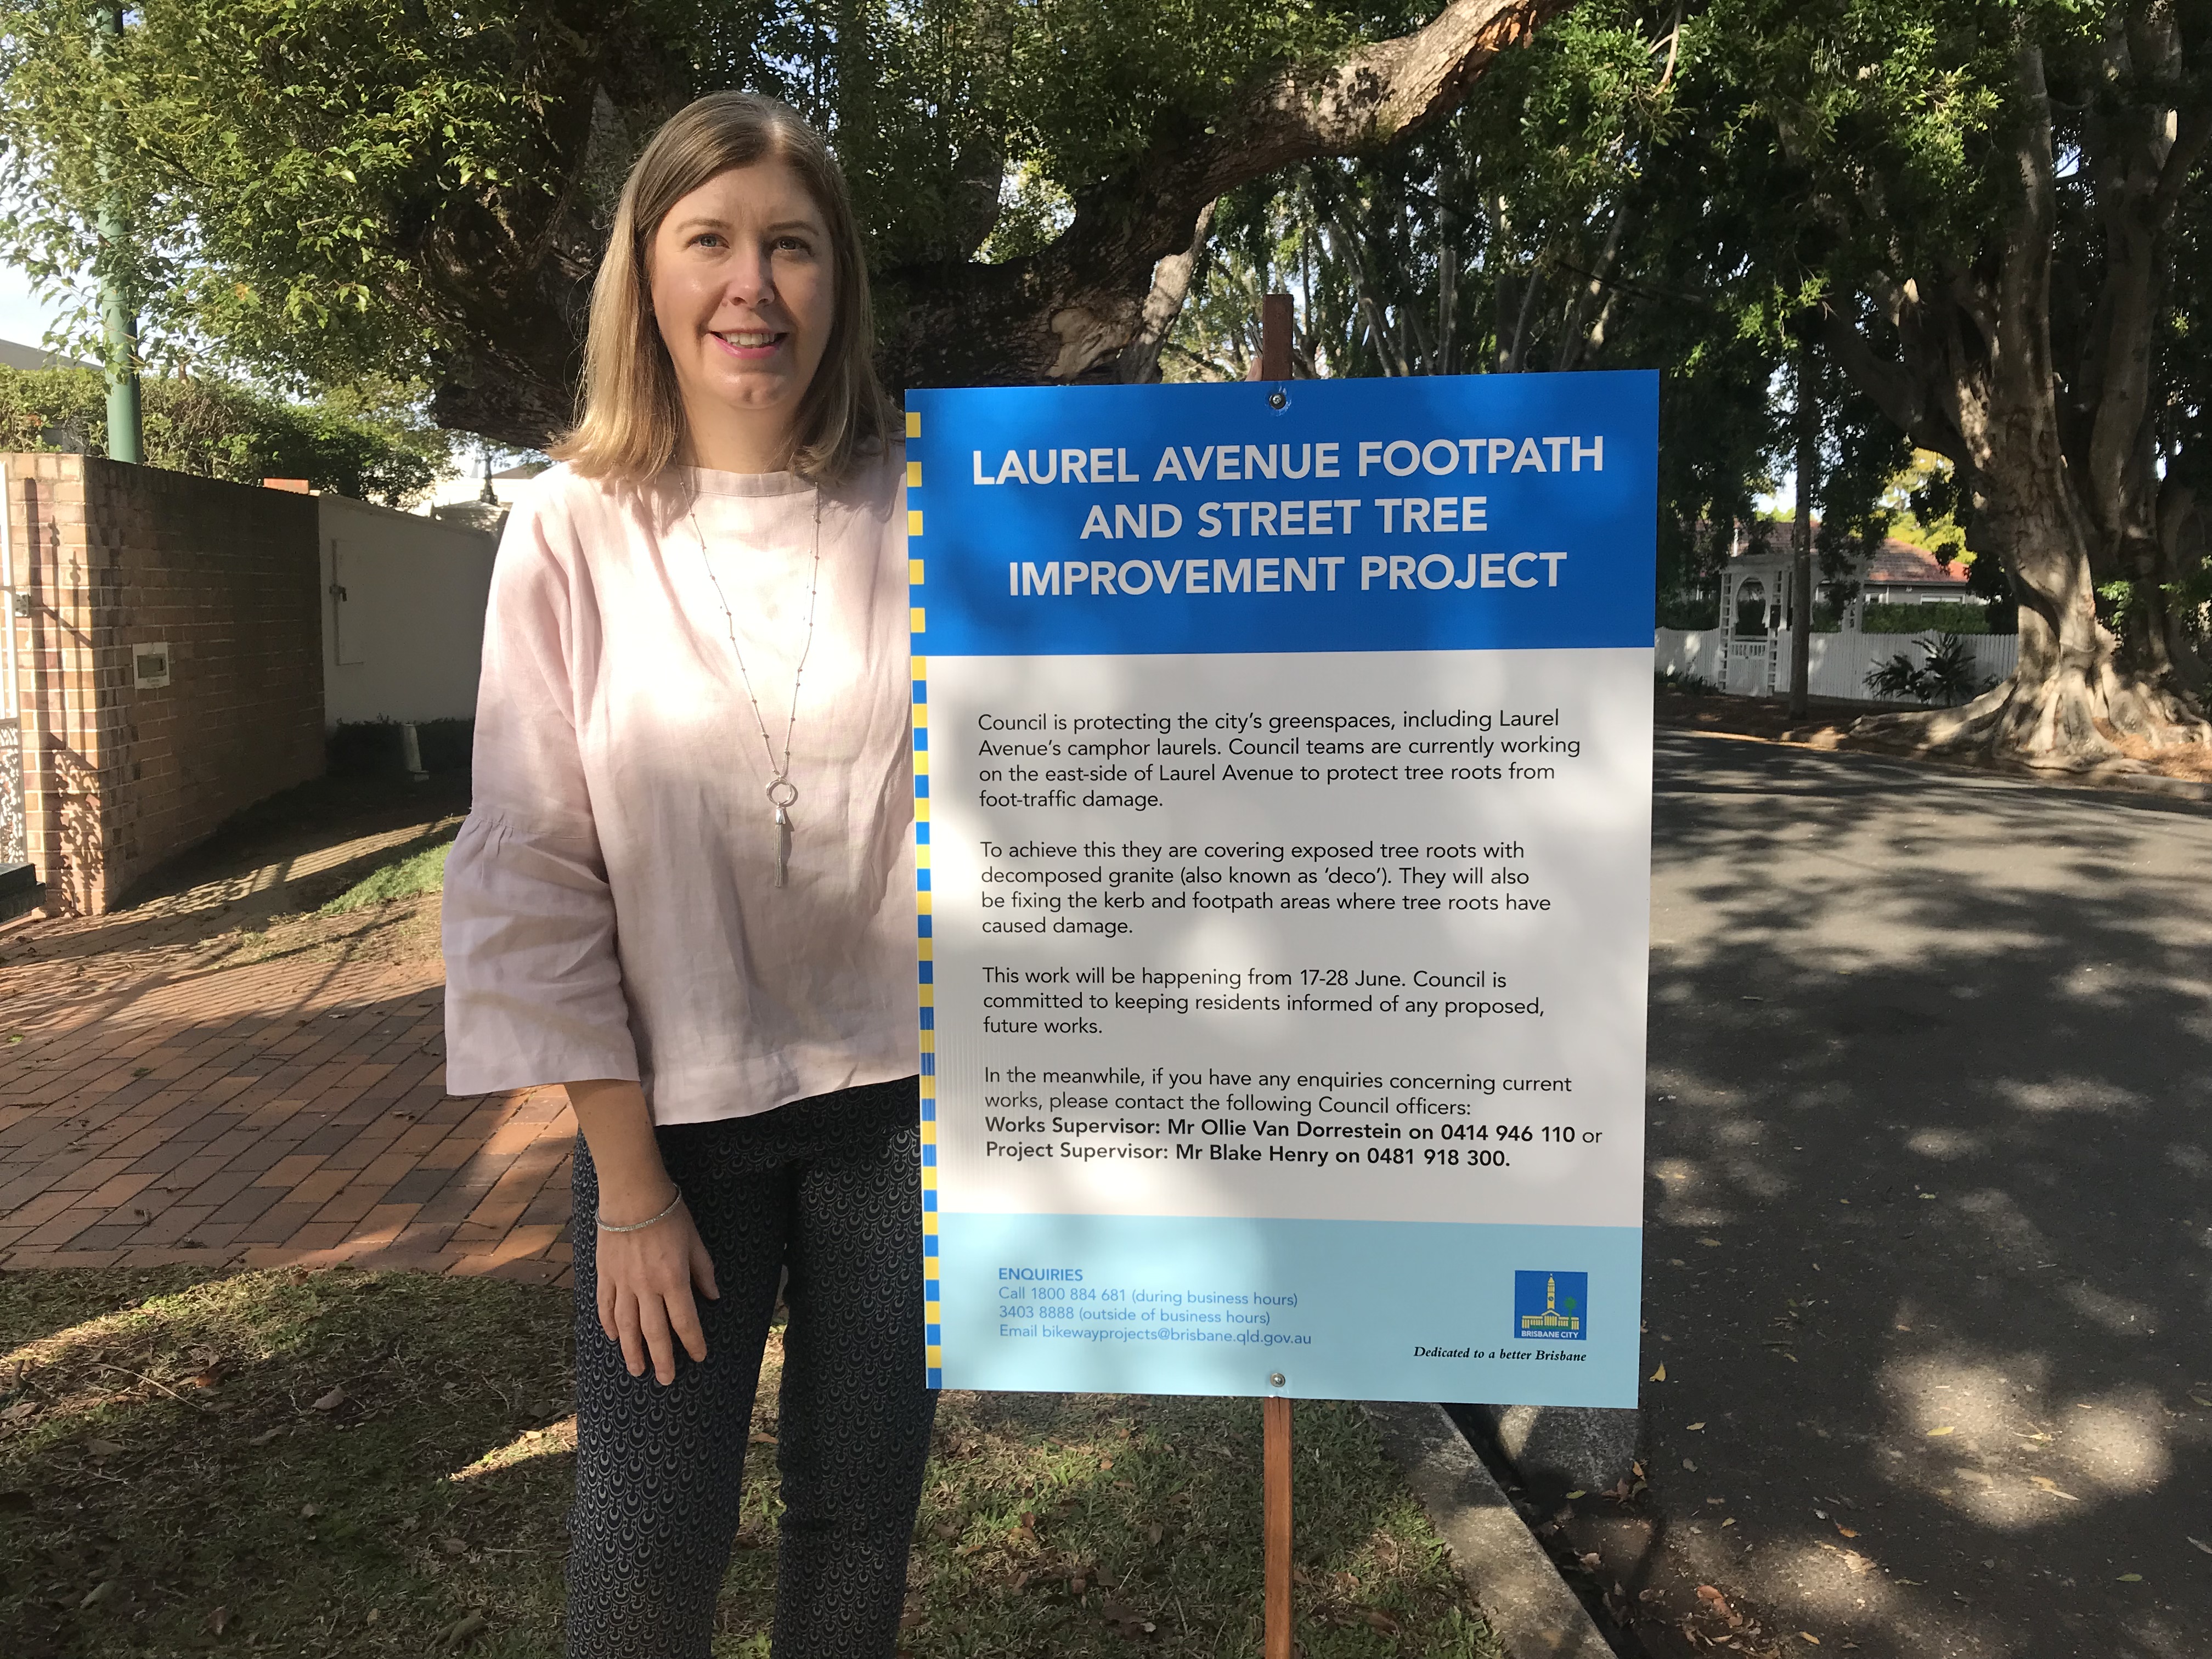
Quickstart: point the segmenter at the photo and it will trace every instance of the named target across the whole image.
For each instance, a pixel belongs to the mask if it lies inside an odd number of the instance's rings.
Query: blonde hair
[[[745,93],[720,92],[700,98],[665,122],[639,156],[625,183],[592,292],[576,425],[549,451],[581,476],[642,484],[677,460],[686,426],[675,372],[651,310],[648,261],[653,237],[676,203],[722,173],[773,159],[790,167],[823,217],[834,258],[834,315],[823,357],[795,411],[791,468],[812,480],[842,483],[862,456],[881,448],[890,416],[872,367],[873,320],[860,234],[841,172],[823,140],[793,110],[776,100]]]

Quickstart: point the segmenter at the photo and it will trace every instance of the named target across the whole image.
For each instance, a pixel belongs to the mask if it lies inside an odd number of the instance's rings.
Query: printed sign
[[[914,392],[908,399],[930,1376],[941,1387],[1633,1405],[1638,1370],[1650,836],[1656,380],[1647,373],[1170,386]]]

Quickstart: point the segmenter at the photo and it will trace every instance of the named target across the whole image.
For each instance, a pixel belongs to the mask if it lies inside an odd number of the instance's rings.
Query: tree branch
[[[1076,194],[1074,220],[1054,242],[1030,258],[992,267],[951,263],[891,274],[909,304],[901,328],[884,342],[883,363],[891,384],[1068,382],[1111,371],[1115,357],[1139,337],[1143,301],[1159,260],[1182,251],[1200,208],[1231,189],[1304,160],[1377,152],[1448,117],[1501,53],[1522,46],[1572,0],[1452,0],[1426,26],[1409,34],[1361,46],[1334,64],[1291,67],[1255,82],[1209,118],[1194,112],[1162,122],[1144,152],[1116,176]],[[998,334],[980,337],[954,322],[981,311]]]

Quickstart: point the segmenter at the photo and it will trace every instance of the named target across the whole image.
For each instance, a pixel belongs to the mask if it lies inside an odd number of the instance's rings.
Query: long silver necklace
[[[763,715],[746,665],[732,611],[715,572],[695,511],[689,515],[708,576],[724,615],[728,635],[755,718],[770,777],[764,792],[773,809],[776,838],[775,887],[786,887],[793,830],[789,808],[798,801],[799,791],[788,778],[801,682],[814,635],[820,559],[821,500],[818,489],[815,496],[812,562],[810,576],[806,629],[794,675],[781,763],[778,764]]]

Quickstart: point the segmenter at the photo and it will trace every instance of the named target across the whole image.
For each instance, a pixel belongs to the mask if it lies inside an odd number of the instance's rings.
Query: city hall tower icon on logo
[[[1515,1338],[1586,1341],[1588,1273],[1516,1271],[1515,1277]]]

